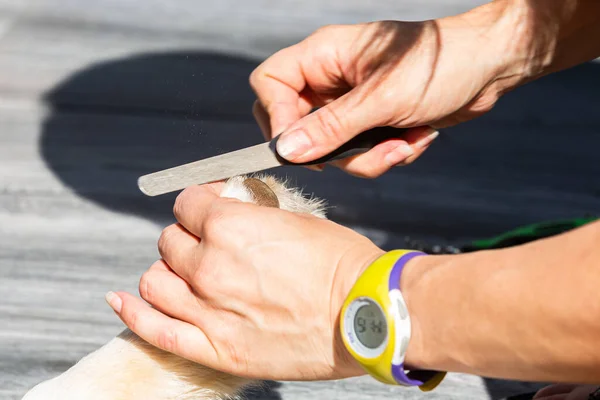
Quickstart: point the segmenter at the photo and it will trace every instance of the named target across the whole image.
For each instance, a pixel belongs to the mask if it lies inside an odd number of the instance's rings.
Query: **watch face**
[[[354,318],[354,329],[357,339],[366,347],[370,349],[376,349],[385,341],[387,334],[387,325],[385,317],[379,306],[371,300],[366,300],[355,313]]]

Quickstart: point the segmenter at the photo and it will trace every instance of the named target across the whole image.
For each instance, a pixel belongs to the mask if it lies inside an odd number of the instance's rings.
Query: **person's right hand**
[[[471,119],[490,110],[517,73],[508,69],[512,41],[516,40],[513,30],[514,19],[504,1],[497,1],[459,16],[424,22],[406,22],[388,21],[355,25],[330,26],[320,29],[300,43],[279,51],[265,61],[251,74],[250,83],[258,98],[254,108],[254,114],[267,140],[283,132],[277,146],[278,154],[293,162],[311,161],[328,153],[358,134],[376,126],[389,126],[410,128],[405,140],[388,140],[366,153],[333,163],[354,175],[365,177],[377,177],[393,166],[410,163],[423,152],[437,135],[437,129]]]

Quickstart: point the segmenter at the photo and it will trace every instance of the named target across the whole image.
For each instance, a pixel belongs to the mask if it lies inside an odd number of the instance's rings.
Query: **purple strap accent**
[[[400,280],[403,269],[407,262],[418,256],[426,255],[426,253],[415,251],[405,254],[398,259],[391,270],[389,280],[389,289],[390,291],[395,289],[400,290]],[[401,384],[411,386],[420,386],[425,382],[417,379],[411,379],[410,375],[423,375],[429,379],[429,371],[416,371],[405,374],[404,365],[403,363],[399,365],[392,365],[392,374],[396,381]]]
[[[426,255],[426,253],[416,251],[407,253],[400,257],[396,262],[391,271],[389,279],[389,289],[390,291],[395,289],[400,290],[400,280],[403,269],[406,263],[416,256]]]

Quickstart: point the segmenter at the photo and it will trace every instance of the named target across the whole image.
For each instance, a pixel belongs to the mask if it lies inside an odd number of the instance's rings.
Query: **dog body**
[[[144,341],[127,328],[105,345],[83,358],[63,374],[39,384],[26,394],[23,400],[176,400],[227,399],[237,397],[242,389],[260,383],[213,370],[159,349]],[[253,177],[239,176],[229,179],[224,186],[221,197],[233,198],[267,207],[277,207],[287,211],[312,214],[320,218],[325,218],[324,202],[318,199],[305,197],[300,190],[293,188],[272,176],[264,175]]]

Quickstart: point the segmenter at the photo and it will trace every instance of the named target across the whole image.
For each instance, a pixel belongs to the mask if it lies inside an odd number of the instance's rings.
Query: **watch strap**
[[[445,372],[426,370],[416,370],[405,372],[404,363],[404,354],[400,354],[401,363],[392,363],[392,374],[394,378],[399,384],[409,386],[418,386],[424,391],[428,391],[433,389],[442,381],[445,376]],[[419,251],[410,251],[400,256],[393,266],[390,272],[388,285],[390,292],[395,291],[400,292],[401,277],[405,265],[411,260],[416,257],[425,255],[427,254]],[[402,353],[407,349],[401,348]],[[407,307],[404,303],[402,307]],[[400,297],[401,301],[405,301]]]

